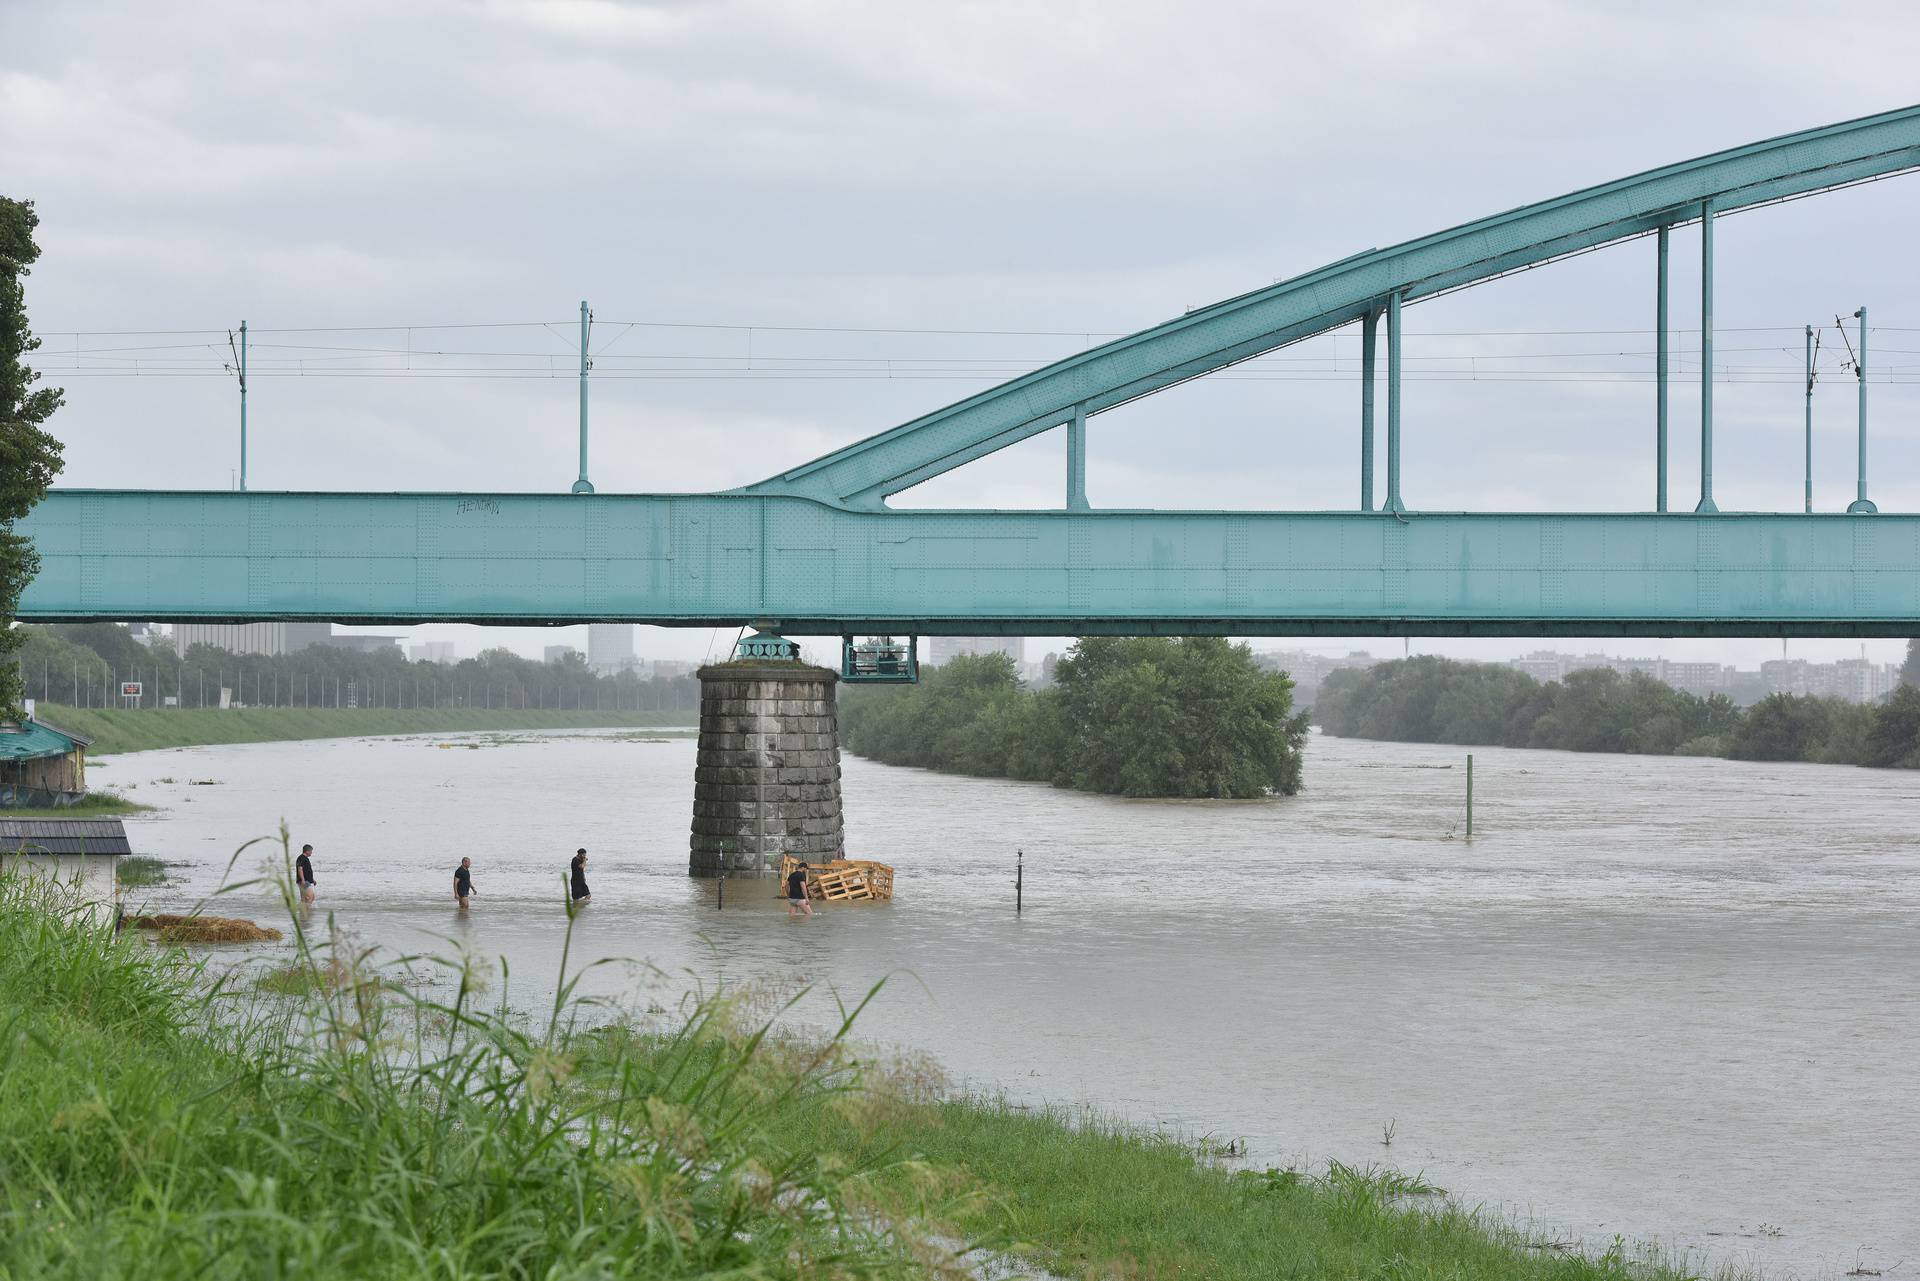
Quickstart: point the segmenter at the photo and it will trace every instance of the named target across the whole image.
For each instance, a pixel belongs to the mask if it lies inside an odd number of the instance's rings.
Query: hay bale
[[[125,923],[130,928],[154,930],[160,941],[170,943],[218,943],[276,941],[282,938],[281,932],[244,919],[166,914],[128,917]]]

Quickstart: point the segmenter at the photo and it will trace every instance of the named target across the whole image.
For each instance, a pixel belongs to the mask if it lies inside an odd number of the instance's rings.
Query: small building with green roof
[[[0,807],[58,808],[74,804],[85,796],[85,751],[91,740],[37,720],[32,702],[28,703],[25,717],[17,721],[0,721]]]

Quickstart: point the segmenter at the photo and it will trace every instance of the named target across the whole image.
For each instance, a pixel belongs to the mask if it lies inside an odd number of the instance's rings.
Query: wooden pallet
[[[890,900],[893,892],[893,868],[877,861],[837,859],[811,865],[807,872],[806,886],[810,898],[828,902],[871,901]],[[798,866],[798,860],[791,855],[782,857],[781,884]]]

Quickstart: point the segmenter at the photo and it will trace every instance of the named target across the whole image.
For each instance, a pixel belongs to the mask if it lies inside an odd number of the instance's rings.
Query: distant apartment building
[[[937,667],[960,655],[1003,654],[1012,660],[1017,670],[1024,664],[1025,637],[999,636],[972,637],[956,636],[934,636],[928,638],[927,665]]]
[[[598,673],[611,674],[639,667],[634,648],[634,625],[626,623],[596,623],[588,625],[588,663]]]
[[[1863,658],[1822,664],[1799,659],[1778,659],[1761,663],[1759,671],[1744,671],[1716,662],[1614,657],[1601,654],[1570,655],[1539,650],[1507,663],[1542,683],[1563,680],[1579,670],[1609,669],[1623,674],[1642,673],[1673,688],[1702,698],[1721,694],[1744,706],[1772,694],[1836,698],[1857,703],[1871,703],[1887,695],[1898,683],[1898,664],[1875,664]]]
[[[173,640],[177,652],[183,655],[195,645],[207,645],[237,655],[279,656],[296,653],[312,646],[324,646],[364,653],[376,653],[401,647],[403,638],[395,635],[334,635],[331,622],[260,622],[241,624],[211,624],[189,623],[175,625]]]
[[[572,657],[577,657],[581,654],[577,647],[569,645],[552,645],[544,647],[543,653],[543,661],[548,664],[563,662]]]
[[[1560,680],[1566,673],[1569,657],[1550,651],[1536,651],[1523,657],[1509,660],[1508,665],[1543,683]]]
[[[313,643],[320,645],[363,653],[382,653],[390,650],[397,651],[403,648],[404,638],[397,635],[335,635]]]
[[[456,645],[451,641],[427,641],[414,644],[409,648],[409,657],[416,662],[425,662],[443,665],[451,665],[457,662]]]
[[[1657,677],[1673,688],[1703,698],[1728,692],[1730,668],[1720,663],[1699,661],[1663,661]]]
[[[1664,660],[1653,658],[1615,657],[1603,654],[1568,655],[1552,651],[1536,651],[1522,658],[1509,660],[1509,665],[1543,682],[1564,679],[1574,672],[1590,670],[1611,670],[1623,675],[1639,672],[1659,680]]]
[[[1369,653],[1354,651],[1338,656],[1317,654],[1299,650],[1258,652],[1255,656],[1257,664],[1267,669],[1286,672],[1294,682],[1296,703],[1303,707],[1312,707],[1323,683],[1332,672],[1344,669],[1372,667],[1381,661]]]
[[[650,675],[656,679],[671,679],[677,677],[691,676],[700,665],[692,661],[674,660],[656,660],[650,663]]]
[[[1890,693],[1899,683],[1899,664],[1875,664],[1863,657],[1822,664],[1796,659],[1779,659],[1761,663],[1760,673],[1765,693],[1842,699],[1854,703],[1871,703]]]
[[[297,652],[311,645],[328,643],[333,640],[331,624],[322,622],[258,622],[241,624],[209,623],[181,623],[174,626],[174,643],[177,652],[183,655],[195,645],[207,645],[238,655],[278,656]]]

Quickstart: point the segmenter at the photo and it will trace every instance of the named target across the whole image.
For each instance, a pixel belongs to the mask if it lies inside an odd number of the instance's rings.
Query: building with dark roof
[[[122,821],[117,819],[0,818],[0,854],[51,856],[125,856],[132,852]]]

